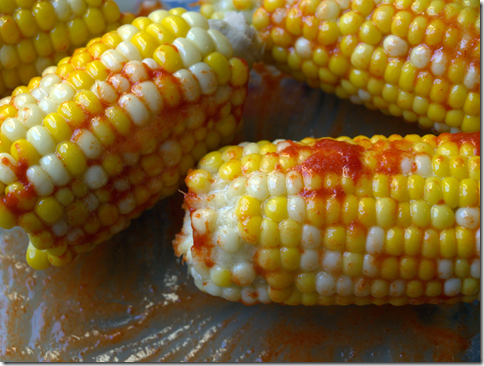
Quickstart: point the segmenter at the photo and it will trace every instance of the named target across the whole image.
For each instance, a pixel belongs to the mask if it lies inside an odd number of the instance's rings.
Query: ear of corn
[[[174,243],[176,254],[183,256],[198,288],[212,295],[248,304],[276,302],[290,305],[405,304],[471,302],[480,296],[480,138],[478,133],[445,134],[438,136],[383,136],[329,139],[306,138],[300,142],[279,140],[272,143],[265,141],[229,146],[208,154],[199,162],[198,169],[190,172],[186,179],[189,191],[185,198],[186,215],[183,230]]]
[[[115,30],[121,25],[132,20],[132,14],[121,14],[116,3],[111,0],[97,0],[93,1],[83,0],[18,1],[12,0],[0,0],[0,95],[5,96],[9,94],[17,87],[21,85],[27,85],[33,77],[40,75],[44,69],[57,63],[63,58],[71,55],[75,48],[86,45],[89,40],[100,36],[107,31]]]
[[[350,0],[264,0],[263,5],[254,12],[253,24],[266,43],[266,61],[277,65],[281,70],[310,85],[365,106],[396,116],[401,116],[408,122],[418,122],[422,128],[433,128],[438,132],[470,132],[480,130],[480,14],[479,1],[446,1],[400,0],[396,1]]]
[[[189,168],[208,152],[230,142],[241,123],[242,110],[247,91],[248,67],[244,61],[234,57],[231,44],[227,38],[209,25],[204,16],[178,8],[170,11],[160,10],[151,14],[149,18],[137,18],[132,25],[125,25],[89,42],[88,47],[78,49],[72,56],[45,70],[42,77],[34,78],[22,93],[0,100],[0,227],[8,229],[18,224],[29,234],[30,242],[26,260],[33,268],[42,269],[50,263],[56,266],[66,265],[78,254],[91,249],[128,226],[131,221],[161,198],[173,194]]]

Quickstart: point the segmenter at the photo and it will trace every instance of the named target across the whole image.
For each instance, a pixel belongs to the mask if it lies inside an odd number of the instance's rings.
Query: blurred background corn
[[[177,8],[169,11],[159,10],[90,41],[86,48],[77,49],[73,55],[44,70],[42,77],[33,78],[27,86],[17,88],[15,94],[0,100],[0,227],[8,229],[18,225],[28,233],[30,240],[26,261],[35,269],[45,269],[50,263],[56,266],[68,264],[77,254],[90,250],[128,226],[131,219],[135,218],[161,198],[173,194],[189,168],[208,152],[230,142],[241,123],[242,110],[247,91],[248,67],[244,61],[234,57],[231,43],[222,33],[209,27],[208,21],[201,14]]]
[[[418,122],[422,128],[432,128],[438,132],[470,132],[480,130],[480,9],[478,0],[445,1],[441,0],[385,0],[381,1],[367,0],[264,0],[263,5],[254,12],[253,24],[266,43],[266,62],[273,63],[281,70],[324,91],[394,116],[401,116],[408,122]]]
[[[186,179],[189,190],[184,203],[186,213],[184,226],[174,243],[176,254],[183,255],[196,284],[203,292],[248,304],[276,302],[290,305],[405,304],[471,302],[480,297],[480,133],[445,134],[439,136],[393,135],[387,139],[383,136],[329,139],[306,138],[300,142],[284,141],[249,143],[225,147],[204,157]]]
[[[200,13],[209,19],[216,19],[223,20],[227,12],[236,11],[243,14],[247,21],[250,23],[252,22],[252,17],[255,10],[260,7],[262,3],[261,0],[202,0],[197,3],[200,4]]]
[[[72,54],[75,48],[86,45],[89,40],[100,36],[107,31],[115,30],[122,24],[130,23],[135,17],[131,14],[121,14],[116,3],[111,0],[21,0],[0,0],[0,96],[9,95],[17,86],[27,85],[32,78],[40,75],[44,69],[57,63],[63,58]]]

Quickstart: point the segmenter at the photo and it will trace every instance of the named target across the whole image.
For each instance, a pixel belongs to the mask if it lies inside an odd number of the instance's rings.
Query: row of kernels
[[[356,295],[361,297],[370,295],[377,298],[382,298],[386,296],[398,297],[405,295],[412,297],[426,296],[433,297],[442,295],[449,296],[455,296],[460,294],[469,295],[474,295],[478,292],[479,286],[478,280],[473,278],[457,279],[459,278],[451,278],[444,281],[440,281],[436,280],[427,282],[423,282],[418,280],[408,281],[398,281],[390,282],[380,279],[371,280],[364,278],[356,278],[353,280],[346,276],[334,276],[325,272],[321,272],[316,275],[316,291],[321,295],[328,296],[332,296],[336,294],[342,296]]]
[[[256,273],[254,267],[250,263],[246,262],[241,262],[233,265],[230,269],[219,266],[215,266],[210,269],[210,278],[215,285],[221,287],[228,287],[234,284],[241,286],[246,286],[252,284],[256,277]]]
[[[480,156],[475,156],[467,157],[459,155],[455,155],[450,158],[444,155],[437,154],[432,157],[432,166],[434,174],[445,179],[444,177],[454,177],[456,180],[461,181],[467,178],[470,178],[476,181],[480,181],[480,176],[479,172],[480,166]]]

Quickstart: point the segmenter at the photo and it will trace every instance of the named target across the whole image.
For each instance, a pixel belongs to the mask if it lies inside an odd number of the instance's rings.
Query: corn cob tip
[[[248,23],[246,18],[238,12],[233,11],[231,12],[227,12],[222,20],[210,19],[208,21],[211,27],[218,30],[228,38],[234,49],[234,56],[242,58],[246,61],[251,70],[253,63],[261,61],[264,50],[264,44],[258,33],[254,27]]]
[[[290,305],[373,304],[381,305],[387,303],[395,305],[465,301],[471,302],[479,298],[480,278],[480,133],[467,134],[463,133],[404,137],[393,135],[388,138],[382,136],[329,139],[308,138],[298,142],[279,140],[228,146],[206,155],[185,179],[190,192],[185,197],[184,206],[186,213],[183,229],[174,242],[175,254],[183,256],[197,287],[212,295],[248,304],[276,302]]]

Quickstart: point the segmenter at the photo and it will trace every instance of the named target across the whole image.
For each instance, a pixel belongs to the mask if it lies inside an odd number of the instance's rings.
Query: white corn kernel
[[[378,262],[375,256],[369,254],[365,254],[363,261],[363,265],[362,270],[363,268],[363,274],[368,277],[376,277],[378,274]]]
[[[84,182],[91,190],[95,190],[100,188],[106,185],[109,177],[102,167],[98,165],[95,165],[88,168],[84,175]]]
[[[240,238],[238,234],[233,228],[227,226],[223,226],[225,227],[219,228],[215,236],[216,242],[225,252],[230,253],[234,253],[239,250],[240,244]]]
[[[92,87],[91,86],[91,91],[104,103],[108,105],[114,105],[119,98],[119,96],[116,91],[110,83],[103,81],[96,81]]]
[[[23,123],[26,128],[30,128],[41,124],[43,119],[45,116],[44,112],[35,104],[25,104],[18,112],[18,119]]]
[[[117,45],[116,50],[117,51],[121,54],[129,61],[141,61],[142,59],[141,55],[138,49],[132,43],[127,41],[122,41],[124,42],[121,42]]]
[[[323,272],[319,272],[317,276],[316,281],[316,290],[320,295],[325,296],[331,296],[335,294],[336,290],[336,283],[332,275],[328,273]]]
[[[162,110],[164,105],[163,100],[156,86],[153,82],[149,81],[144,81],[133,86],[132,92],[140,98],[148,107],[151,112],[155,115],[159,114]]]
[[[40,101],[38,105],[41,110],[43,111],[45,115],[56,112],[58,107],[58,103],[47,97]]]
[[[119,200],[118,204],[119,212],[122,214],[127,214],[129,213],[136,207],[136,203],[134,195],[132,193],[128,193],[123,199]]]
[[[22,93],[17,95],[13,98],[14,106],[15,108],[19,110],[25,106],[29,104],[35,104],[38,102],[37,101],[31,94],[27,93]]]
[[[470,270],[470,275],[474,278],[480,279],[480,260],[478,259],[474,259],[472,262]]]
[[[183,95],[185,101],[194,102],[199,99],[201,92],[200,87],[198,83],[193,76],[187,69],[181,69],[177,71],[172,75],[179,80]]]
[[[123,40],[129,42],[135,34],[139,33],[140,31],[139,29],[134,26],[130,24],[127,24],[120,26],[117,30],[118,33]]]
[[[60,160],[56,155],[57,154],[52,153],[44,156],[40,159],[39,163],[44,171],[48,174],[56,186],[61,187],[69,183],[71,179],[69,174],[63,164]]]
[[[210,35],[215,46],[216,51],[220,53],[228,59],[230,59],[233,55],[233,49],[231,44],[228,40],[222,33],[215,29],[210,29],[206,32]]]
[[[480,68],[473,66],[475,65],[470,65],[464,77],[464,78],[463,82],[467,89],[473,89],[480,84]]]
[[[470,207],[462,207],[457,210],[455,214],[456,224],[472,229],[476,228],[480,223],[480,212],[478,208]]]
[[[340,8],[337,3],[332,0],[323,0],[318,6],[315,14],[318,19],[323,21],[326,20],[336,20],[340,13]]]
[[[202,235],[208,232],[212,232],[217,218],[217,212],[209,207],[205,209],[199,209],[193,212],[191,216],[191,220],[193,228],[197,232]]]
[[[196,46],[191,42],[185,38],[178,38],[173,41],[172,45],[176,47],[181,58],[185,68],[188,68],[193,65],[197,63],[202,61],[202,56],[200,52]]]
[[[296,171],[291,171],[286,174],[286,188],[287,194],[291,195],[295,195],[300,193],[300,192],[304,187],[303,179],[300,173]]]
[[[69,21],[72,14],[72,11],[67,1],[68,0],[53,0],[52,3],[55,12],[58,20],[61,22],[65,22]]]
[[[179,143],[173,140],[167,140],[160,146],[159,152],[163,160],[167,167],[173,167],[177,165],[180,161],[182,157],[182,151]]]
[[[410,60],[416,68],[422,69],[425,68],[428,64],[430,60],[432,55],[432,51],[429,49],[427,45],[423,44],[422,44],[413,48],[410,55]]]
[[[198,82],[200,86],[201,94],[204,95],[209,95],[213,94],[216,90],[218,85],[217,83],[217,79],[216,75],[212,69],[207,64],[203,62],[199,62],[189,67],[189,71],[191,72]]]
[[[26,175],[29,182],[33,185],[36,192],[39,196],[48,196],[52,194],[54,189],[54,183],[46,172],[38,165],[33,165],[27,169]]]
[[[92,212],[96,210],[99,205],[99,200],[95,194],[91,192],[87,194],[82,198],[82,201],[87,208],[89,212]]]
[[[204,16],[199,13],[195,12],[189,12],[182,13],[181,17],[189,24],[192,29],[195,27],[201,28],[204,30],[208,30],[209,28],[209,24],[207,20]]]
[[[115,72],[120,72],[122,69],[124,64],[128,61],[127,59],[123,54],[116,50],[112,49],[106,51],[101,55],[100,60],[110,71]]]
[[[369,280],[364,277],[354,283],[354,289],[353,289],[355,296],[360,297],[364,297],[369,295],[371,290],[371,286]]]
[[[152,12],[147,16],[155,23],[161,23],[162,20],[170,15],[169,11],[165,10],[157,10]]]
[[[309,59],[311,58],[312,50],[312,45],[310,41],[303,37],[299,37],[295,44],[295,49],[297,53],[301,58],[305,59]],[[327,0],[324,2],[329,1],[333,1],[331,0]]]
[[[447,58],[443,52],[441,51],[443,50],[438,50],[436,51],[435,51],[431,59],[431,69],[432,73],[436,76],[441,76],[446,72],[447,68],[446,66],[447,62]]]
[[[427,155],[419,155],[415,157],[415,162],[417,166],[417,170],[416,172],[417,174],[422,176],[423,177],[428,177],[432,176],[432,163],[430,157]]]
[[[198,27],[190,29],[185,38],[190,41],[193,45],[197,47],[201,54],[202,58],[215,51],[215,46],[210,36],[207,31]]]
[[[101,155],[103,150],[99,140],[95,137],[93,133],[88,130],[82,129],[77,133],[75,142],[87,158],[93,160],[98,159]]]
[[[10,117],[5,120],[1,125],[0,129],[2,134],[8,139],[12,142],[25,138],[27,131],[25,127],[19,119],[14,117]]]
[[[145,125],[149,121],[150,115],[148,110],[145,106],[139,99],[137,96],[131,93],[127,93],[120,98],[118,102],[119,106],[127,113],[129,117],[135,125],[141,126]]]
[[[48,92],[47,92],[43,89],[39,87],[38,87],[31,90],[31,95],[39,102],[44,98],[48,96]]]
[[[267,177],[265,173],[255,172],[257,173],[252,174],[248,180],[246,189],[248,194],[262,202],[269,198],[269,192],[267,184]]]
[[[0,153],[0,180],[3,184],[7,185],[17,180],[16,174],[14,172],[11,168],[11,166],[16,166],[16,162],[10,154],[6,153]]]
[[[87,9],[87,5],[85,1],[81,0],[67,0],[68,4],[69,4],[70,8],[74,14],[75,15],[79,17],[82,17]]]
[[[64,102],[69,101],[73,99],[76,93],[75,89],[74,89],[66,82],[61,82],[53,87],[50,92],[49,94],[49,98],[59,105]]]
[[[287,209],[289,218],[290,218],[300,223],[304,222],[306,218],[306,204],[304,198],[299,196],[291,196],[288,198],[288,202]]]
[[[256,273],[253,267],[250,263],[246,262],[242,262],[233,266],[232,273],[233,282],[240,286],[247,286],[251,284],[255,279]]]
[[[438,266],[437,270],[438,278],[442,279],[446,279],[450,278],[453,274],[453,263],[449,260],[447,259],[443,259],[438,261]]]
[[[444,284],[444,294],[447,296],[455,296],[459,294],[461,290],[461,280],[457,278],[453,278],[446,280]]]
[[[309,272],[316,271],[319,267],[319,258],[318,251],[313,249],[303,249],[305,250],[301,253],[300,260],[300,268],[302,271]]]
[[[52,230],[57,237],[64,236],[68,231],[68,226],[67,222],[63,219],[59,220],[61,221],[58,221],[54,224],[51,227]]]
[[[286,176],[282,173],[278,171],[272,171],[274,172],[269,173],[268,177],[267,182],[269,193],[272,196],[281,196],[286,195]]]
[[[391,283],[389,289],[389,295],[393,297],[399,297],[404,295],[405,291],[405,282],[403,281],[398,280]]]
[[[341,272],[341,267],[342,257],[341,252],[326,250],[322,256],[322,266],[323,270],[329,273],[338,274]]]
[[[62,82],[62,79],[56,74],[51,74],[45,76],[40,80],[39,87],[48,93],[49,93],[52,88],[53,87],[58,84]]]
[[[45,127],[38,125],[40,126],[35,126],[31,128],[27,131],[26,138],[39,153],[42,156],[46,155],[54,151],[56,147],[56,143],[48,131]]]
[[[322,239],[321,230],[314,226],[308,225],[304,225],[302,229],[302,239],[301,243],[303,248],[312,249],[316,249],[320,247],[321,243],[321,237]]]
[[[385,233],[383,229],[376,226],[372,226],[368,231],[366,242],[366,251],[370,254],[381,254],[383,251],[385,239]]]
[[[123,73],[131,82],[131,84],[135,84],[135,83],[148,80],[148,75],[145,68],[142,63],[143,62],[137,61],[129,61],[124,65],[123,69]]]
[[[336,293],[340,296],[348,296],[353,294],[353,283],[350,277],[346,276],[340,276],[336,282]]]
[[[43,71],[44,70],[48,67],[52,65],[53,61],[51,59],[42,57],[37,57],[35,61],[34,61],[37,74],[41,75]]]
[[[395,35],[389,35],[384,39],[383,44],[383,48],[384,50],[389,56],[396,57],[405,55],[408,51],[408,45],[406,41],[399,37]]]

